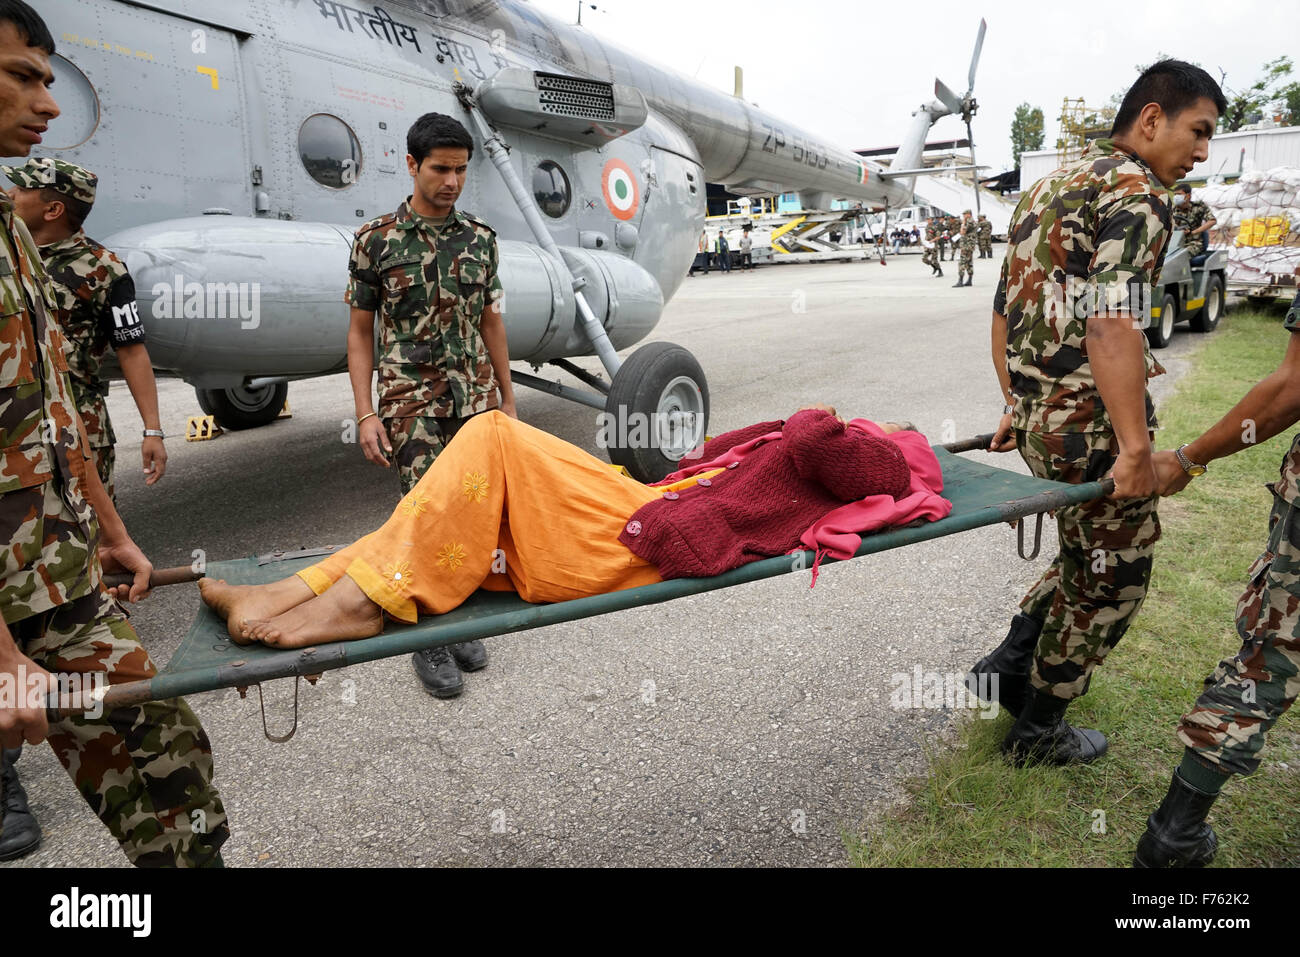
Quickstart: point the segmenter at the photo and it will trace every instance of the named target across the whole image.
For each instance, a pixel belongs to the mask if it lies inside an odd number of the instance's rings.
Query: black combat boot
[[[969,287],[973,286],[973,273],[967,276],[965,284],[968,288]]]
[[[1059,765],[1074,763],[1088,763],[1102,756],[1107,750],[1107,739],[1099,731],[1072,727],[1065,722],[1063,716],[1071,702],[1028,686],[1023,708],[1001,746],[1002,752],[1010,756],[1014,764],[1022,766],[1028,763],[1045,763]]]
[[[464,686],[461,671],[451,653],[444,645],[416,652],[412,657],[413,667],[423,684],[426,692],[440,698],[453,698],[461,694]]]
[[[941,266],[936,266],[937,274],[939,277],[943,277],[943,271]]]
[[[485,668],[488,663],[488,656],[485,648],[481,640],[472,640],[451,645],[449,649],[462,671],[467,672],[473,672]]]
[[[1212,861],[1217,851],[1217,835],[1204,819],[1218,795],[1205,793],[1193,787],[1175,771],[1169,789],[1159,808],[1148,818],[1147,829],[1138,842],[1133,867],[1140,868],[1204,867]]]
[[[38,823],[28,807],[27,797],[16,772],[15,763],[21,753],[21,748],[11,750],[0,748],[0,861],[14,860],[31,853],[39,847],[41,840],[41,831]]]
[[[964,287],[966,284],[961,278],[959,273],[958,282],[952,287],[957,288]]]
[[[1014,617],[1007,635],[1001,644],[973,666],[966,679],[968,689],[985,701],[996,701],[1015,718],[1021,711],[1036,646],[1043,626],[1042,622],[1021,613]],[[980,688],[979,675],[989,675],[984,688]],[[979,694],[982,689],[988,695]]]

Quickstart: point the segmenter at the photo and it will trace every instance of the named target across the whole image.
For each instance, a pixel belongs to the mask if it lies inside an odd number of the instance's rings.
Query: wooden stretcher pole
[[[180,566],[175,568],[161,569],[154,569],[150,577],[149,587],[152,589],[170,585],[197,581],[206,575],[202,572],[195,572],[191,566]],[[135,579],[132,575],[125,573],[114,573],[103,576],[104,583],[108,588],[132,584]]]

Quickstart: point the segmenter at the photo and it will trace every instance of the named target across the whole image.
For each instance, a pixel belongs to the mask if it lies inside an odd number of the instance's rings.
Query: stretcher
[[[479,591],[454,611],[410,624],[388,621],[382,634],[370,638],[319,645],[305,649],[281,650],[260,645],[238,646],[229,639],[223,621],[204,605],[168,665],[153,679],[112,685],[102,692],[105,708],[235,687],[243,693],[265,681],[290,677],[314,680],[326,671],[427,649],[593,617],[810,569],[814,561],[813,552],[799,552],[753,562],[714,577],[675,579],[641,587],[552,604],[529,604],[512,593]],[[952,504],[952,512],[943,519],[864,536],[856,558],[999,523],[1017,522],[1020,555],[1028,559],[1037,556],[1044,513],[1106,496],[1114,486],[1108,481],[1074,485],[1046,481],[997,468],[957,453],[987,448],[991,435],[933,448],[943,469],[944,495]],[[292,551],[209,564],[203,573],[236,584],[262,584],[281,579],[316,562],[333,548]],[[1026,523],[1020,520],[1037,516],[1032,552],[1026,552]],[[297,690],[295,686],[295,729],[297,720]],[[289,734],[269,739],[288,740]]]

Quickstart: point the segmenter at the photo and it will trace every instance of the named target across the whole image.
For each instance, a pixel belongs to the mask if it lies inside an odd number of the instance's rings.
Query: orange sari
[[[681,489],[718,472],[704,473],[671,486],[646,487],[572,445],[493,410],[469,420],[382,527],[298,575],[319,595],[346,574],[373,601],[398,620],[415,623],[419,614],[441,614],[456,608],[477,589],[514,590],[528,602],[558,602],[662,581],[656,569],[617,541],[633,512],[671,489]]]

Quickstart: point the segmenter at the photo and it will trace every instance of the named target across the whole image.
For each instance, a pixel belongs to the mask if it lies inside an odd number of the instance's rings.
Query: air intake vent
[[[615,117],[615,98],[612,84],[579,78],[539,72],[534,72],[541,108],[544,113],[594,120],[613,121]]]

